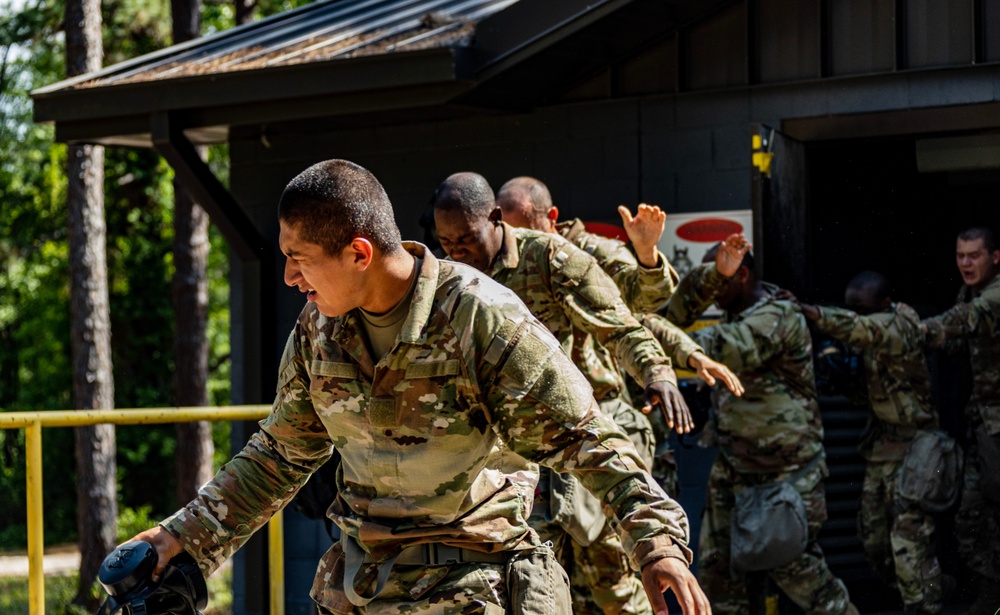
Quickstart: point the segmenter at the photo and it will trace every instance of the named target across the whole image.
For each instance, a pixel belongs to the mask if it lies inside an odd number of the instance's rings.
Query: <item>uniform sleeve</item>
[[[1000,291],[991,292],[989,291],[969,302],[957,304],[947,311],[935,317],[924,320],[923,324],[926,329],[926,340],[929,346],[935,348],[950,348],[951,342],[979,332],[988,332],[994,336],[1000,322]]]
[[[649,331],[639,323],[624,303],[614,282],[601,268],[593,257],[568,242],[562,242],[552,260],[551,283],[556,298],[574,327],[591,334],[614,355],[620,366],[642,387],[661,381],[677,382],[670,360]]]
[[[705,353],[704,349],[700,346],[683,330],[661,316],[654,314],[646,314],[642,320],[642,324],[648,328],[661,345],[667,355],[671,357],[677,365],[685,368],[689,366],[688,361],[691,355],[697,352]]]
[[[588,382],[562,351],[556,339],[534,319],[525,319],[504,347],[490,372],[480,376],[488,385],[484,392],[486,405],[493,409],[493,421],[498,434],[512,450],[527,459],[576,476],[587,489],[597,497],[622,538],[623,546],[637,568],[662,557],[676,557],[691,563],[687,517],[680,506],[666,495],[648,472],[630,440],[612,420],[599,410]]]
[[[278,392],[270,415],[260,422],[261,430],[252,436],[242,451],[222,467],[212,480],[200,489],[196,498],[160,524],[176,537],[208,576],[229,558],[261,527],[293,498],[311,474],[332,456],[332,444],[310,401],[308,377],[297,343],[298,326],[290,337],[281,362]]]
[[[833,307],[818,307],[821,317],[814,323],[818,328],[829,335],[855,348],[870,348],[886,351],[904,351],[909,349],[909,341],[902,336],[898,327],[894,326],[894,315],[890,313],[879,313],[868,316],[862,316],[850,310]]]
[[[605,249],[600,249],[593,253],[603,269],[612,279],[621,292],[622,298],[633,314],[642,314],[656,312],[665,308],[679,281],[677,274],[669,265],[665,257],[657,250],[658,262],[656,267],[650,268],[642,266],[630,248],[621,242],[608,240],[609,244],[613,243],[614,247],[609,246]]]
[[[705,264],[694,269],[681,280],[676,290],[669,300],[665,316],[669,321],[683,328],[689,327],[714,301],[716,294],[725,286],[727,279],[717,272],[714,264]]]
[[[716,324],[699,330],[692,333],[692,338],[706,349],[706,354],[737,372],[756,369],[763,366],[765,362],[782,351],[783,346],[782,331],[782,314],[778,312],[758,310],[738,322]],[[794,314],[795,317],[802,318],[801,314]]]

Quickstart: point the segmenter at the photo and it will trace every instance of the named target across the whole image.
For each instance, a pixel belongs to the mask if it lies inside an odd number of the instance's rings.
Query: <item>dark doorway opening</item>
[[[870,268],[881,272],[892,280],[894,299],[910,304],[925,318],[951,307],[962,282],[954,262],[955,234],[970,226],[987,226],[1000,233],[1000,170],[919,172],[917,162],[917,136],[901,138],[871,139],[806,144],[805,250],[803,288],[793,289],[800,297],[821,304],[842,304],[845,285],[856,273]],[[855,531],[864,462],[854,451],[868,415],[863,406],[852,406],[846,396],[828,395],[821,398],[831,476],[826,484],[829,518],[820,541],[835,573],[847,583],[853,600],[863,612],[899,610],[903,605],[869,569]],[[959,438],[964,435],[964,405],[969,386],[967,359],[931,353],[928,357],[935,394],[935,404],[944,428]],[[964,577],[954,549],[952,513],[939,516],[937,534],[941,562],[945,572]],[[770,257],[780,250],[767,246]],[[814,334],[814,347],[824,341]]]

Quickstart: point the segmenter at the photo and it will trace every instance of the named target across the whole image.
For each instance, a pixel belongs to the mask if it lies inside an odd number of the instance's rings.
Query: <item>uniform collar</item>
[[[586,231],[586,227],[582,220],[578,218],[569,221],[558,223],[556,225],[556,230],[562,237],[571,242],[574,242],[577,237]]]
[[[422,243],[404,241],[402,245],[407,252],[422,260],[417,273],[417,279],[411,300],[410,308],[399,333],[399,343],[418,344],[424,342],[428,323],[433,310],[440,272],[440,262]],[[350,354],[368,374],[373,373],[374,363],[364,343],[358,343],[363,330],[358,314],[353,310],[338,318],[339,322],[332,334],[333,341]]]
[[[507,269],[517,269],[520,259],[517,230],[502,221],[501,224],[503,235],[500,249],[493,261],[486,274],[493,278],[501,271]]]

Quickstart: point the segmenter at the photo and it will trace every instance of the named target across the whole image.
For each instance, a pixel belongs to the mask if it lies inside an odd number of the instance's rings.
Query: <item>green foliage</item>
[[[152,507],[148,505],[133,508],[123,505],[119,510],[117,540],[119,544],[125,542],[135,535],[156,525],[159,519],[152,519],[150,515]]]
[[[17,11],[0,16],[0,189],[0,361],[0,411],[72,408],[72,385],[70,365],[65,146],[53,143],[53,129],[33,124],[28,91],[61,80],[66,72],[60,30],[63,5],[55,0],[31,0]],[[105,204],[116,401],[117,407],[153,407],[173,405],[173,322],[170,295],[173,196],[172,171],[154,151],[109,148],[106,152]],[[174,426],[124,426],[117,429],[119,486],[123,525],[135,529],[174,511]],[[101,4],[104,16],[105,63],[113,63],[165,47],[170,38],[170,5],[168,0],[107,0]],[[76,540],[73,430],[49,428],[43,435],[45,536],[48,544]],[[211,404],[228,405],[230,366],[227,246],[217,230],[212,228],[209,264],[209,389]],[[22,548],[26,545],[24,435],[21,431],[0,431],[0,536],[0,547]],[[208,4],[205,11],[205,32],[232,26],[232,5]],[[209,165],[225,181],[229,155],[225,146],[210,147]],[[218,464],[228,458],[229,425],[213,424]]]
[[[70,605],[76,590],[78,576],[49,576],[45,578],[46,613],[53,615],[90,615],[88,611]],[[23,577],[0,577],[0,612],[12,615],[29,614],[28,589],[27,579]]]

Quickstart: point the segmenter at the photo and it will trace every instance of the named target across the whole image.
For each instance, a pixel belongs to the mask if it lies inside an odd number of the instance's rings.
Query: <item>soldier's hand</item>
[[[714,386],[717,380],[721,380],[730,391],[737,396],[742,396],[744,389],[739,379],[728,367],[721,363],[714,361],[702,353],[696,352],[691,355],[688,360],[689,367],[697,372],[698,377],[710,386]]]
[[[744,256],[752,247],[745,237],[742,233],[734,233],[721,242],[720,246],[716,254],[716,267],[718,272],[725,277],[732,277],[739,269],[742,264]]]
[[[711,615],[711,605],[685,562],[673,557],[665,557],[649,563],[642,569],[642,582],[655,615],[668,615],[669,611],[663,595],[668,588],[673,591],[685,615]]]
[[[656,205],[639,204],[637,214],[633,217],[630,210],[623,205],[619,205],[618,210],[622,218],[624,228],[635,250],[639,261],[644,267],[653,268],[657,266],[659,261],[657,250],[657,245],[664,230],[666,214]]]
[[[660,381],[651,384],[645,388],[644,394],[646,405],[642,408],[642,412],[647,414],[658,405],[663,413],[667,426],[681,434],[688,433],[694,429],[694,422],[689,409],[677,385],[667,381]]]
[[[153,546],[157,554],[158,558],[156,565],[153,572],[153,580],[158,581],[164,571],[166,566],[173,557],[180,554],[183,550],[181,543],[169,532],[161,526],[156,526],[137,535],[127,541],[144,541]]]

